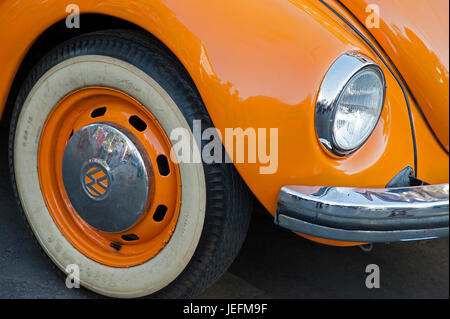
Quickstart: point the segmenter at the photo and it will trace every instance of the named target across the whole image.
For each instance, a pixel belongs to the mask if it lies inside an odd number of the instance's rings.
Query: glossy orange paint
[[[403,1],[381,0],[340,0],[344,5],[357,16],[360,21],[364,23],[369,13],[365,10],[368,4],[374,4],[379,6],[380,28],[369,28],[370,33],[374,36],[392,60],[407,83],[431,126],[445,149],[449,152],[449,17],[449,0],[423,0]]]
[[[427,181],[434,181],[431,183],[447,183],[449,175],[449,163],[448,152],[444,151],[440,142],[436,139],[423,116],[419,107],[415,101],[414,96],[408,93],[408,98],[411,104],[412,113],[415,132],[418,156],[417,164],[418,178]],[[361,27],[358,18],[350,12],[347,7],[340,4],[344,1],[326,0],[328,4],[361,32],[366,38],[371,39],[371,34],[367,31],[373,29],[366,29]],[[391,69],[395,70],[396,65],[391,62],[389,57],[383,52],[384,48],[379,46],[378,42],[370,42],[377,48],[378,52],[384,56]],[[443,107],[448,106],[448,100],[446,105],[445,102],[439,106]],[[398,77],[401,75],[397,73]],[[445,114],[445,110],[442,112]]]
[[[439,144],[429,129],[426,122],[424,120],[417,107],[413,107],[412,109],[416,134],[418,153],[418,178],[427,181],[432,181],[437,184],[444,183],[448,183],[449,179],[449,155]]]
[[[400,88],[392,76],[366,44],[362,41],[330,11],[317,1],[279,0],[178,1],[174,0],[78,0],[81,12],[111,15],[134,23],[160,39],[181,61],[197,86],[215,126],[222,132],[227,128],[278,128],[278,169],[275,174],[261,175],[259,163],[236,163],[237,169],[255,195],[271,214],[275,214],[279,190],[284,185],[305,185],[383,187],[405,166],[414,166],[412,141],[406,105]],[[321,146],[317,139],[314,124],[314,108],[316,96],[324,75],[333,62],[342,54],[349,51],[358,51],[380,64],[386,76],[387,90],[386,102],[379,123],[365,145],[350,156],[342,158],[330,156]],[[5,0],[0,4],[0,36],[2,48],[0,55],[0,108],[4,105],[12,81],[23,58],[35,39],[50,26],[66,17],[65,3],[54,0],[17,1]],[[430,167],[425,178],[430,183],[441,181],[442,177],[435,167]],[[438,158],[441,167],[449,164],[443,164],[445,156]],[[433,159],[434,154],[423,155]]]
[[[113,267],[120,267],[124,268],[139,265],[156,255],[168,242],[175,228],[178,216],[181,194],[181,183],[177,165],[169,161],[170,173],[166,176],[158,175],[156,159],[160,154],[170,158],[170,141],[156,120],[146,108],[130,97],[121,92],[104,88],[84,88],[65,97],[53,110],[44,126],[39,147],[38,169],[43,196],[50,213],[57,226],[71,244],[88,257],[100,263]],[[82,127],[99,121],[113,123],[126,129],[147,155],[154,170],[149,177],[150,184],[149,195],[150,199],[143,215],[133,227],[118,233],[108,233],[97,230],[81,219],[72,206],[65,190],[62,177],[62,160],[65,148],[71,135]],[[133,115],[137,115],[148,125],[144,131],[137,131],[127,120]],[[154,221],[153,214],[159,205],[164,205],[168,208],[165,217],[162,221]],[[105,114],[99,117],[91,117],[92,111],[107,105]],[[123,240],[122,235],[133,234],[139,236],[139,242]],[[115,243],[121,246],[120,250],[111,247],[109,243]]]

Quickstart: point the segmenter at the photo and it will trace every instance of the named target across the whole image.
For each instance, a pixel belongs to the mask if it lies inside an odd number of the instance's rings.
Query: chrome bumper
[[[361,188],[306,186],[286,186],[281,189],[278,201],[278,207],[275,217],[275,223],[285,228],[304,234],[327,239],[350,242],[388,242],[418,240],[446,237],[449,235],[449,184],[433,185],[395,188]]]

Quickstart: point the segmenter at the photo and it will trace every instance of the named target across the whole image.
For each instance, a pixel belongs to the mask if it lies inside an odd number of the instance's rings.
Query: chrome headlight
[[[364,144],[371,134],[375,127],[381,114],[385,97],[385,80],[381,68],[369,59],[355,52],[351,52],[340,56],[330,68],[321,84],[316,104],[315,117],[316,130],[320,141],[330,151],[337,155],[343,156],[352,153]]]

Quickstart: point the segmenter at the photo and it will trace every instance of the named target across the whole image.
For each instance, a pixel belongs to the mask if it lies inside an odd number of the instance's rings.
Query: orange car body
[[[410,3],[396,6],[389,1],[371,1],[380,5],[381,28],[368,31],[356,20],[363,21],[368,14],[366,0],[355,1],[277,0],[178,1],[172,0],[77,0],[81,14],[95,14],[112,16],[129,22],[149,32],[166,45],[179,59],[191,76],[216,127],[222,132],[227,128],[278,128],[278,169],[276,174],[259,174],[259,166],[251,163],[234,163],[240,174],[254,194],[271,214],[276,213],[278,194],[282,185],[305,185],[383,187],[406,166],[415,167],[412,132],[406,102],[400,86],[393,75],[370,46],[335,13],[338,13],[370,40],[397,75],[402,77],[408,87],[417,149],[417,177],[429,183],[448,183],[449,112],[448,29],[439,25],[448,24],[448,1],[416,1],[418,5],[430,8],[424,16],[414,5],[408,10]],[[379,64],[385,74],[387,87],[385,106],[377,126],[367,142],[357,152],[345,157],[333,156],[323,148],[317,138],[314,123],[315,102],[322,79],[332,63],[341,55],[349,51],[358,51]],[[55,0],[1,0],[0,5],[0,36],[2,48],[0,52],[0,114],[4,109],[12,86],[22,62],[33,45],[46,30],[67,17],[67,2]],[[315,239],[325,243],[339,245],[344,243]]]

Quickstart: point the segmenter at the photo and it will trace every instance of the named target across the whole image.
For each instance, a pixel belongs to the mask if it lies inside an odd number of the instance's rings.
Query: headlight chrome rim
[[[370,137],[378,123],[384,107],[386,92],[386,81],[382,70],[377,64],[367,57],[357,52],[347,52],[338,58],[332,65],[326,74],[322,82],[317,98],[315,110],[315,125],[318,138],[322,145],[331,153],[340,157],[347,156],[361,148]],[[334,138],[333,129],[335,117],[338,110],[339,101],[343,92],[356,76],[367,69],[376,73],[381,83],[382,88],[381,105],[378,116],[369,134],[355,147],[351,149],[343,149],[339,147]]]

